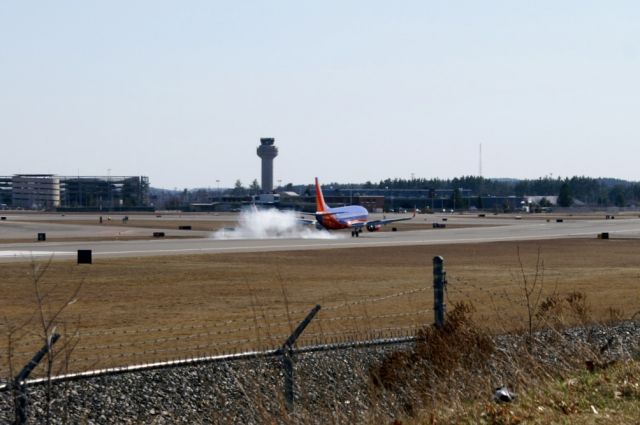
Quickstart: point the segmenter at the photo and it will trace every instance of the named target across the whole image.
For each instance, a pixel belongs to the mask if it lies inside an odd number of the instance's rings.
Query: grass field
[[[523,305],[523,273],[531,283],[538,267],[538,282],[543,282],[543,297],[554,292],[564,295],[574,292],[586,293],[586,307],[594,319],[628,318],[640,311],[640,240],[577,239],[510,243],[493,243],[458,245],[210,255],[98,260],[92,265],[77,265],[72,262],[0,263],[2,328],[0,376],[8,376],[7,350],[10,343],[15,365],[24,363],[42,344],[38,305],[42,306],[45,319],[63,309],[55,321],[66,342],[74,345],[67,367],[71,370],[130,364],[221,352],[279,346],[295,326],[316,303],[323,308],[300,340],[302,344],[334,339],[362,338],[375,334],[405,334],[433,320],[432,276],[431,261],[435,255],[443,255],[449,280],[447,303],[468,299],[475,307],[474,319],[495,332],[526,328],[526,309]],[[38,280],[41,303],[37,302],[34,280]]]

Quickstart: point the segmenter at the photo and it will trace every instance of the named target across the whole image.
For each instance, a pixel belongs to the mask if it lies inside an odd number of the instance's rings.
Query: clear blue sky
[[[229,186],[238,178],[246,184],[261,176],[256,149],[260,137],[274,137],[281,153],[275,161],[275,182],[311,183],[315,175],[323,181],[360,182],[391,177],[451,177],[479,173],[479,143],[483,144],[483,173],[484,177],[603,176],[640,180],[640,3],[633,1],[329,1],[315,2],[293,1],[0,1],[0,175],[27,173],[149,175],[153,186],[170,188]]]

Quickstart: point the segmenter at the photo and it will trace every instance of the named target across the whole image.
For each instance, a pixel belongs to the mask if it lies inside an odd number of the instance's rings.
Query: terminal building
[[[12,197],[11,206],[15,208],[32,209],[43,209],[50,210],[60,206],[60,178],[50,174],[33,174],[25,175],[21,174],[12,176],[11,181],[11,191]]]
[[[0,176],[0,207],[5,208],[67,211],[73,210],[78,211],[84,210],[89,211],[145,210],[152,209],[149,205],[149,182],[148,177],[142,176],[58,176],[50,174],[20,174],[12,176]]]

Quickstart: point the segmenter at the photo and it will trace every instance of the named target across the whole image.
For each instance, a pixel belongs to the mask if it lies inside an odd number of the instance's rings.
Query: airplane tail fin
[[[328,210],[328,206],[326,205],[322,191],[317,177],[315,179],[316,201],[316,211],[319,212],[324,212]]]

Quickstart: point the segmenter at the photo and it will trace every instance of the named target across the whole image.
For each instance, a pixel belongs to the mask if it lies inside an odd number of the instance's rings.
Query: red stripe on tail
[[[317,176],[315,179],[316,199],[316,211],[319,212],[324,212],[328,210],[328,206],[326,205],[320,185],[318,181],[318,180]]]

